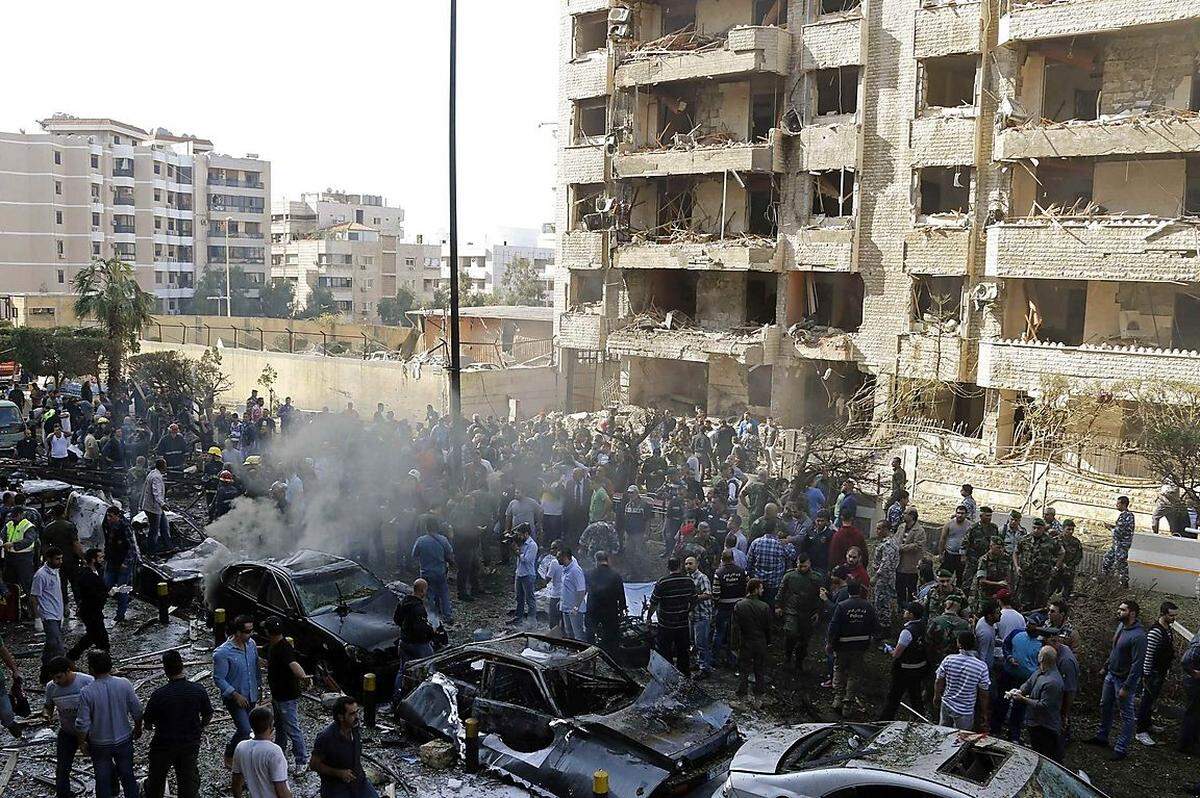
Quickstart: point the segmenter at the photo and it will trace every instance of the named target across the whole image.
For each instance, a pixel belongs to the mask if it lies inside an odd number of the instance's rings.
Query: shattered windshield
[[[598,653],[592,656],[546,672],[546,680],[557,704],[566,716],[594,714],[607,714],[620,710],[633,702],[641,692],[641,688],[618,671]]]
[[[0,428],[20,424],[20,417],[18,411],[15,407],[0,406]]]
[[[316,615],[335,610],[341,603],[350,604],[363,599],[369,599],[385,588],[384,584],[374,575],[357,565],[351,564],[336,570],[323,570],[297,575],[294,580],[297,594],[306,615]]]
[[[882,730],[882,726],[866,724],[840,724],[821,729],[801,739],[782,758],[779,772],[794,772],[827,765],[857,757],[863,750]]]

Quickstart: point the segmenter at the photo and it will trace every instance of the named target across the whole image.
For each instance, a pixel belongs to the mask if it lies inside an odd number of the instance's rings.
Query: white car
[[[895,722],[811,724],[782,728],[748,740],[733,758],[728,778],[712,798],[1014,798],[1021,795],[1043,798],[1104,798],[1104,794],[1070,771],[1026,748],[1005,741],[928,724]]]

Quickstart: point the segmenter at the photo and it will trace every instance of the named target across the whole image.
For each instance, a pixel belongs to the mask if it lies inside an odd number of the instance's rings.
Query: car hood
[[[385,589],[379,591],[369,599],[352,603],[350,611],[344,616],[333,610],[308,617],[311,621],[347,643],[371,651],[378,651],[392,647],[399,636],[399,630],[393,621],[394,613],[400,598],[391,590]]]
[[[780,760],[798,742],[812,733],[831,724],[817,723],[770,729],[752,737],[753,744],[742,745],[729,766],[731,771],[756,774],[774,774],[778,772]]]
[[[645,747],[673,760],[688,759],[708,753],[713,738],[721,734],[736,734],[736,727],[732,720],[732,710],[727,704],[717,701],[698,688],[656,652],[652,652],[648,667],[651,677],[638,699],[623,709],[604,715],[586,715],[575,718],[576,722],[595,731],[601,730],[621,737],[628,742]]]
[[[163,559],[148,559],[143,562],[170,581],[184,580],[202,578],[204,574],[213,568],[215,563],[218,567],[228,562],[233,556],[225,545],[213,538],[206,538],[201,544],[179,551]]]

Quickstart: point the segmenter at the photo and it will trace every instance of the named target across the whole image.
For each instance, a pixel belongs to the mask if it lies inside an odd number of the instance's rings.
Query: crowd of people
[[[377,571],[417,577],[396,612],[402,660],[427,656],[461,609],[485,590],[484,572],[511,567],[514,597],[510,625],[590,641],[618,655],[630,610],[653,628],[653,647],[687,677],[707,680],[720,671],[736,672],[739,696],[765,693],[769,677],[826,691],[836,715],[927,718],[948,726],[1005,735],[1057,760],[1064,757],[1080,675],[1070,604],[1083,551],[1071,519],[1059,520],[1051,506],[1029,522],[1015,509],[998,522],[966,484],[953,516],[931,527],[910,501],[908,476],[897,458],[880,520],[864,535],[856,481],[822,474],[782,477],[779,428],[769,418],[709,419],[699,408],[688,418],[645,412],[636,424],[614,412],[580,419],[545,413],[520,423],[476,415],[455,423],[429,406],[424,421],[398,420],[381,405],[366,418],[349,402],[341,412],[301,413],[287,399],[274,413],[255,391],[235,413],[222,406],[202,418],[150,415],[155,403],[111,401],[89,390],[88,398],[65,399],[52,391],[23,398],[37,446],[23,455],[65,467],[93,467],[126,474],[124,504],[108,510],[101,547],[84,550],[66,519],[29,519],[20,495],[4,498],[5,579],[18,585],[46,634],[42,676],[80,686],[77,715],[56,707],[90,746],[99,782],[128,773],[139,722],[154,723],[135,701],[110,673],[103,603],[115,594],[118,623],[125,619],[131,573],[141,552],[175,546],[167,516],[171,483],[192,473],[204,486],[207,521],[236,513],[240,495],[265,500],[297,527],[328,523],[346,531],[345,552]],[[214,681],[236,728],[226,751],[236,794],[275,795],[288,774],[281,748],[290,744],[298,766],[317,770],[328,795],[369,795],[354,748],[357,705],[343,702],[310,754],[297,722],[295,700],[308,677],[278,629],[265,628],[271,707],[262,700],[253,618],[238,618],[230,639],[214,653]],[[1116,713],[1121,713],[1112,756],[1127,757],[1132,739],[1152,746],[1153,710],[1174,659],[1174,604],[1164,602],[1152,627],[1144,629],[1136,601],[1121,603],[1103,686],[1100,729],[1091,742],[1108,745]],[[213,710],[178,686],[172,699],[196,705],[155,726],[185,782],[193,736]],[[1121,496],[1103,569],[1127,585],[1134,516]],[[1190,750],[1200,736],[1200,642],[1182,655],[1189,702],[1179,749]],[[889,693],[878,713],[867,709],[867,672],[876,656],[891,670]],[[62,635],[70,583],[85,633],[68,652]],[[108,706],[104,735],[98,738],[82,707],[102,695]],[[653,581],[646,607],[626,606],[626,581]],[[147,515],[141,540],[129,523],[138,510]],[[90,646],[88,677],[72,665]],[[182,730],[182,717],[201,719]]]

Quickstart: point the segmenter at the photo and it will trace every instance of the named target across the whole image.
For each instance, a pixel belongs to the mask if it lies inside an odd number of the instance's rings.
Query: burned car
[[[350,559],[313,550],[301,550],[287,558],[234,562],[221,570],[211,606],[225,609],[228,621],[241,614],[253,616],[259,623],[271,616],[279,619],[302,659],[326,679],[327,685],[353,694],[359,691],[364,673],[375,673],[379,684],[391,684],[400,665],[396,645],[400,633],[392,618],[400,599],[401,587],[386,585],[364,567]]]
[[[172,536],[179,545],[169,550],[151,554],[146,551],[146,516],[144,512],[133,517],[132,524],[141,552],[133,582],[133,593],[145,601],[158,604],[157,585],[166,582],[168,589],[168,604],[174,607],[186,607],[203,604],[205,597],[205,575],[227,561],[232,557],[227,547],[219,541],[203,534],[201,530],[183,516],[168,512],[168,521]]]
[[[398,718],[417,734],[459,741],[464,737],[463,721],[472,717],[479,723],[481,764],[563,798],[591,798],[592,776],[598,768],[609,772],[611,795],[651,798],[681,795],[710,780],[711,771],[741,739],[729,707],[705,695],[661,657],[652,655],[647,680],[638,681],[599,648],[582,642],[531,633],[519,633],[465,645],[407,664],[396,710]]]
[[[1000,739],[922,723],[893,722],[887,723],[835,723],[809,724],[774,730],[748,741],[733,758],[727,780],[711,798],[776,798],[780,796],[821,796],[825,798],[1009,798],[1040,795],[1044,798],[1104,798],[1104,794],[1056,763],[1028,749]]]

